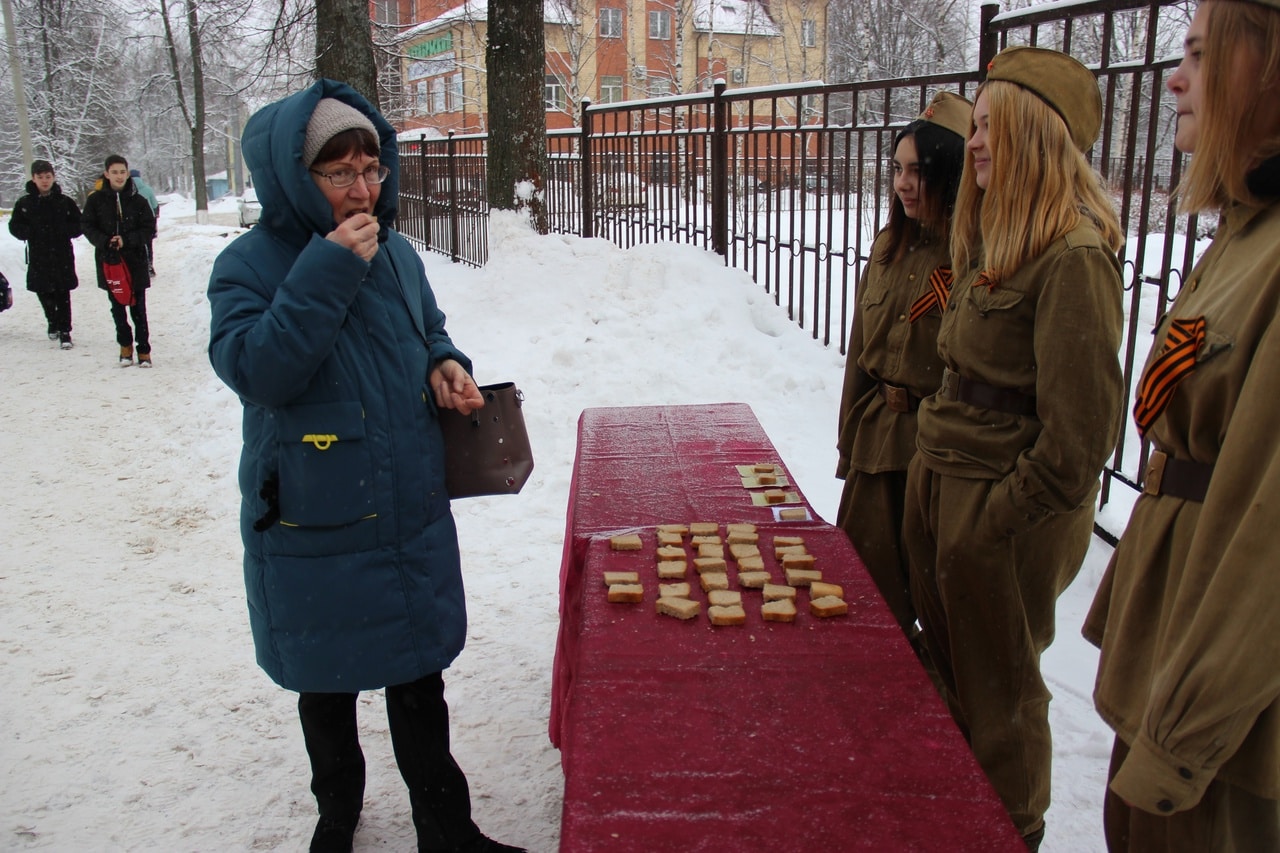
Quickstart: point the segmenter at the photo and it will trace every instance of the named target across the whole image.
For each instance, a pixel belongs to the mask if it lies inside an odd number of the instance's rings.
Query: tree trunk
[[[364,0],[316,0],[316,68],[318,76],[349,84],[373,105],[378,105],[377,69],[374,52],[368,2]]]
[[[488,10],[488,42],[486,53],[489,117],[488,180],[487,193],[490,206],[499,209],[528,209],[532,226],[540,233],[547,233],[548,229],[543,197],[546,165],[546,130],[544,90],[545,59],[544,0],[490,0]]]

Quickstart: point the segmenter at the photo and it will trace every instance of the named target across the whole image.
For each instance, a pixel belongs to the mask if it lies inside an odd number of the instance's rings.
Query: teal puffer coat
[[[214,265],[208,292],[212,316],[209,354],[215,372],[243,401],[243,448],[239,472],[245,584],[258,662],[273,680],[288,689],[313,692],[351,692],[405,683],[448,667],[464,646],[466,619],[457,536],[444,485],[443,446],[427,375],[441,360],[456,359],[470,372],[470,362],[453,346],[418,255],[392,227],[398,188],[395,130],[347,85],[323,80],[259,111],[247,123],[242,146],[263,209],[260,224],[227,246]],[[337,98],[366,113],[380,133],[382,163],[392,168],[374,210],[381,226],[379,249],[370,263],[323,236],[335,227],[331,207],[302,164],[301,153],[308,118],[322,97]]]

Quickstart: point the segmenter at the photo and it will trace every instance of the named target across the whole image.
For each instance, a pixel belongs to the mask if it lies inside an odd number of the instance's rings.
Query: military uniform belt
[[[942,384],[938,394],[942,399],[957,400],[981,408],[1024,416],[1036,417],[1036,396],[966,378],[946,368],[943,374]]]
[[[1173,458],[1163,451],[1154,450],[1149,458],[1143,480],[1143,492],[1152,495],[1164,495],[1202,503],[1210,482],[1214,466],[1211,464]]]

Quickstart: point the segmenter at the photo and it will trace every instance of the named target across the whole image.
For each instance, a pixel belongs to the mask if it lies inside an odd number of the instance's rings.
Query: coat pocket
[[[365,440],[365,422],[362,406],[357,402],[342,402],[287,407],[277,412],[277,435],[279,443],[279,504],[281,525],[298,527],[334,527],[347,525],[376,515],[374,474],[370,450]]]

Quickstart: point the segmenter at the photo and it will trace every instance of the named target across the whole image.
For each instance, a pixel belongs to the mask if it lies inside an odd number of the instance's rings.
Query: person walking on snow
[[[133,168],[129,173],[136,189],[147,201],[150,206],[156,221],[156,226],[158,231],[159,204],[153,189],[141,176],[139,169]],[[154,258],[154,236],[148,243],[148,252],[149,272],[150,276],[155,277]]]
[[[129,270],[133,295],[132,305],[122,305],[107,292],[120,349],[119,362],[120,366],[131,366],[136,351],[138,367],[152,367],[150,333],[146,307],[146,291],[149,286],[148,244],[155,236],[155,219],[149,204],[132,183],[126,158],[112,154],[104,160],[103,187],[91,194],[86,202],[82,217],[83,234],[95,247],[95,260],[99,288],[108,291],[103,265],[109,253],[119,253]]]
[[[72,240],[82,234],[81,212],[74,200],[64,194],[56,181],[53,167],[49,161],[37,158],[31,165],[32,179],[26,184],[26,195],[20,198],[14,208],[9,224],[9,230],[14,237],[27,243],[28,266],[27,289],[37,295],[45,314],[49,339],[59,341],[62,350],[73,348],[70,292],[78,287]]]

